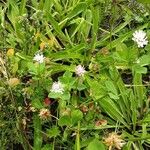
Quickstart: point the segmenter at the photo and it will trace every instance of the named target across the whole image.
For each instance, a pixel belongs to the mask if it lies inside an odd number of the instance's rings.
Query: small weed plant
[[[150,150],[150,145],[150,61],[150,0],[44,0],[1,0],[0,3],[0,103],[0,149],[3,150],[103,150]]]

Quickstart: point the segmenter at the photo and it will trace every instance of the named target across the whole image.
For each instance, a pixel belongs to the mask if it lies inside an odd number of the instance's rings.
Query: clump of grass
[[[0,8],[0,31],[1,35],[0,46],[1,51],[0,56],[0,109],[1,113],[0,120],[0,132],[1,138],[0,145],[1,149],[23,149],[27,150],[34,149],[38,150],[57,149],[90,149],[101,150],[117,148],[118,149],[149,149],[150,137],[149,132],[149,81],[148,77],[150,61],[149,60],[149,40],[150,36],[149,27],[149,2],[145,0],[143,4],[138,2],[128,2],[125,0],[100,0],[96,1],[84,0],[67,0],[61,1],[57,0],[53,1],[21,0],[10,0],[6,2],[2,1]]]

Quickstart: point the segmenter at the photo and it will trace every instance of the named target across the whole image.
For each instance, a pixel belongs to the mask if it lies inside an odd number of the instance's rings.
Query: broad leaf
[[[97,139],[95,139],[91,142],[90,142],[87,148],[87,150],[106,150],[106,149],[103,143]]]
[[[83,117],[83,113],[79,110],[73,110],[71,113],[72,124],[74,124],[81,120]]]
[[[60,126],[70,126],[71,124],[71,120],[70,116],[63,116],[59,119],[58,124]]]

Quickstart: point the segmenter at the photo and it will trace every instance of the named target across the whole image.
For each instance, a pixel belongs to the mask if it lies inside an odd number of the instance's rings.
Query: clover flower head
[[[137,43],[138,47],[142,47],[143,48],[146,44],[147,46],[148,42],[147,37],[145,32],[141,30],[137,30],[139,31],[135,31],[133,34],[133,38],[131,39]]]
[[[46,119],[50,117],[50,111],[47,109],[43,108],[40,110],[39,117],[42,119]]]
[[[64,90],[64,88],[61,82],[57,81],[59,82],[53,82],[52,89],[51,87],[51,92],[63,94]]]
[[[104,138],[104,143],[110,148],[114,147],[115,148],[119,149],[120,150],[126,143],[125,142],[121,137],[121,136],[114,132],[111,133],[107,136],[109,137]]]
[[[44,58],[45,58],[43,55],[43,54],[38,53],[34,56],[33,60],[39,63],[43,63],[44,62]]]
[[[86,72],[83,66],[79,65],[77,67],[76,65],[75,72],[78,76],[83,76],[85,73]]]

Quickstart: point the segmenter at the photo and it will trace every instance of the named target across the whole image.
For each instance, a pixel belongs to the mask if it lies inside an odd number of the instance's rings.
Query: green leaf
[[[83,44],[76,45],[71,48],[66,49],[62,51],[57,51],[57,53],[55,52],[54,54],[54,52],[49,54],[48,56],[56,61],[59,60],[63,60],[64,59],[65,60],[79,58],[77,59],[83,60],[84,56],[83,58],[82,51],[85,49],[86,45],[82,43]],[[62,68],[62,65],[61,66]]]
[[[13,64],[12,69],[12,73],[15,74],[16,74],[16,73],[18,70],[18,62],[17,62]]]
[[[62,93],[60,93],[50,92],[48,95],[49,98],[55,98],[53,99],[60,98],[62,97]]]
[[[60,131],[58,127],[56,126],[55,126],[51,127],[51,128],[47,130],[47,133],[50,138],[55,137],[57,137],[60,133]]]
[[[82,2],[80,3],[68,14],[66,18],[67,18],[71,19],[79,14],[85,10],[86,10],[87,6],[85,2]]]
[[[86,0],[87,4],[90,5],[93,3],[94,3],[95,0]]]
[[[83,113],[79,110],[74,110],[71,112],[71,116],[72,124],[75,124],[83,118]]]
[[[115,99],[119,99],[118,92],[113,82],[111,81],[106,81],[105,83],[107,91],[110,93],[108,93],[110,97],[110,98]]]
[[[100,10],[99,6],[94,6],[96,7],[92,7],[92,12],[93,20],[92,35],[92,40],[91,47],[93,51],[96,45],[97,37],[97,36],[99,25],[100,19],[101,21],[100,14]]]
[[[148,68],[144,67],[141,66],[137,64],[132,67],[133,71],[137,73],[146,74],[147,73],[147,69]]]
[[[128,47],[123,43],[118,43],[118,45],[116,47],[116,51],[113,55],[114,59],[118,60],[116,61],[118,62],[127,63],[127,64],[123,64],[123,65],[127,65],[128,64],[131,65],[132,65],[131,62],[133,62],[137,57],[138,53],[138,49],[132,49],[129,47]]]
[[[38,109],[44,108],[43,107],[43,106],[39,99],[33,99],[31,103],[32,103],[32,106]]]
[[[82,83],[78,83],[77,85],[77,89],[80,91],[86,89],[86,85],[85,85]]]
[[[84,34],[84,38],[87,39],[90,33],[90,32],[92,25],[92,11],[89,9],[85,11],[85,14],[84,19],[85,19],[84,23],[81,28],[82,33]]]
[[[33,64],[35,63],[29,62],[28,63],[28,68],[30,73],[36,75],[38,74],[37,69],[37,67]]]
[[[25,12],[25,8],[27,0],[22,0],[20,6],[20,15],[23,15]]]
[[[142,121],[143,122],[148,122],[149,124],[150,120],[150,114],[146,115]]]
[[[65,101],[65,100],[69,100],[70,98],[70,93],[68,92],[64,92],[61,96],[60,98]]]
[[[71,36],[72,39],[75,35],[81,28],[84,24],[85,20],[82,18],[83,19],[78,19],[79,22],[77,26],[74,30]]]
[[[123,148],[123,150],[128,150],[132,149],[132,146],[133,142],[132,141],[128,141],[127,143]]]
[[[97,139],[95,139],[91,142],[90,142],[87,148],[87,150],[106,150],[106,149],[103,143]]]
[[[134,94],[133,95],[133,90],[130,90],[130,95],[129,93],[130,97],[129,100],[130,98],[130,105],[132,106],[130,106],[132,113],[131,115],[133,124],[133,130],[137,129],[136,128],[136,125],[138,117],[137,105],[138,103]]]
[[[138,0],[138,2],[146,4],[146,3],[149,4],[150,4],[150,0]]]
[[[121,99],[120,99],[119,103],[120,101],[121,105],[126,107],[127,108],[131,107],[130,106],[127,96],[128,95],[127,90],[123,81],[122,80],[122,79],[117,69],[113,67],[111,67],[110,70],[111,80],[112,78],[114,85],[116,82],[116,86],[118,89],[119,93],[122,98],[122,102]]]
[[[34,134],[34,145],[33,149],[36,150],[41,150],[42,142],[43,140],[41,132],[42,128],[41,122],[40,118],[36,115],[34,115],[33,120]]]
[[[108,93],[108,95],[109,95],[111,99],[119,99],[119,96],[112,93]]]
[[[53,1],[47,0],[45,0],[44,7],[43,5],[43,10],[47,12],[48,11],[49,11],[53,4]]]
[[[54,53],[50,54],[49,58],[50,57],[54,59],[56,60],[54,61],[58,60],[60,60],[64,59],[64,60],[72,58],[72,59],[76,58],[83,59],[83,57],[80,53],[74,52],[61,51],[61,52]]]
[[[21,53],[18,52],[14,55],[18,57],[19,57],[19,58],[24,60],[28,60],[26,56],[27,55],[25,55]]]
[[[58,124],[60,126],[71,126],[71,120],[70,116],[63,116],[59,119]]]
[[[67,37],[65,35],[62,31],[58,23],[54,18],[50,12],[46,12],[45,13],[47,17],[47,21],[50,21],[51,23],[51,24],[56,32],[60,37],[66,41],[68,41]],[[48,15],[46,14],[48,13]]]
[[[45,63],[42,63],[37,66],[38,72],[39,75],[43,75],[45,70]]]
[[[54,6],[55,6],[56,10],[57,13],[57,11],[61,13],[63,8],[62,9],[62,5],[59,3],[62,3],[58,0],[54,0],[52,1]]]
[[[137,104],[138,102],[138,107],[142,110],[144,106],[145,96],[146,96],[144,88],[142,81],[142,74],[141,73],[137,73],[137,72],[133,74],[133,78],[134,90],[134,94],[136,98]]]
[[[124,121],[124,117],[121,112],[120,112],[118,107],[117,106],[110,98],[106,97],[101,100],[99,100],[99,103],[100,105],[110,117],[117,121],[121,122],[123,124],[127,127],[128,127],[127,123]]]
[[[130,15],[126,20],[126,21],[121,24],[114,30],[112,34],[108,33],[102,40],[98,41],[97,40],[96,46],[100,46],[105,45],[106,40],[108,39],[113,35],[114,35],[121,30],[127,25],[130,23],[131,19]],[[117,46],[119,42],[120,43],[123,42],[125,40],[130,37],[133,32],[134,31],[129,31],[131,32],[128,32],[122,35],[117,39],[113,41],[112,42],[111,44],[110,42],[107,46],[108,49],[111,49]],[[147,27],[147,24],[146,25]]]
[[[44,144],[44,148],[43,146],[41,150],[52,150],[53,148],[54,147],[50,144],[46,144],[45,146]]]
[[[69,100],[70,98],[70,92],[66,91],[62,92],[64,93],[60,93],[50,92],[48,95],[49,98],[54,98],[55,99],[60,98],[62,100]]]
[[[114,93],[112,94],[118,95],[118,94],[117,90],[112,81],[106,81],[105,84],[108,91]]]
[[[75,81],[75,78],[72,77],[72,73],[70,71],[66,71],[63,75],[63,76],[58,79],[63,83],[64,83],[68,90],[70,90]]]
[[[86,80],[90,87],[90,93],[93,98],[96,99],[96,100],[101,98],[106,95],[106,92],[104,88],[101,83],[88,77],[86,77]]]
[[[139,63],[138,64],[143,67],[144,66],[149,65],[150,63],[150,55],[144,55],[142,56],[138,59]]]

